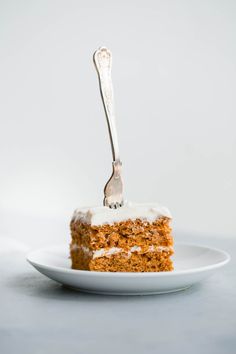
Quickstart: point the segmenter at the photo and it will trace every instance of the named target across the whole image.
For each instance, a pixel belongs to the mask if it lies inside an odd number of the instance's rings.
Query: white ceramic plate
[[[142,295],[159,294],[183,290],[199,282],[208,277],[229,261],[230,257],[226,252],[212,248],[188,244],[175,244],[175,254],[173,258],[175,270],[171,272],[151,272],[143,273],[101,272],[74,270],[70,269],[69,249],[68,245],[55,246],[31,252],[28,256],[27,259],[37,270],[46,276],[66,286],[85,292],[101,294],[118,295]]]

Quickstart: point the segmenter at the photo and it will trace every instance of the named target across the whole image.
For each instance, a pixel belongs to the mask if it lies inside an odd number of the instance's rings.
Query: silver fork
[[[112,152],[113,162],[112,161],[113,172],[110,178],[106,184],[104,190],[104,205],[114,209],[121,207],[123,204],[123,183],[121,173],[122,164],[120,159],[118,141],[115,119],[114,109],[113,90],[111,75],[112,59],[112,55],[110,51],[105,47],[101,47],[95,52],[93,57],[95,66],[98,74],[100,90],[101,95],[106,117],[107,121],[111,145]]]

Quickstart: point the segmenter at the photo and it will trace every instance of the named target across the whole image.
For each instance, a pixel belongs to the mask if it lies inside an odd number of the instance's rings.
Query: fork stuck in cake
[[[84,208],[79,208],[75,211],[71,221],[71,233],[72,239],[70,247],[70,251],[73,269],[108,272],[152,272],[169,271],[173,270],[173,264],[170,257],[174,253],[173,248],[173,239],[170,226],[171,216],[168,209],[156,203],[136,203],[124,202],[123,196],[122,165],[120,158],[117,133],[115,121],[113,91],[111,75],[112,59],[112,54],[107,48],[101,47],[94,54],[93,59],[98,74],[100,90],[103,104],[107,121],[111,144],[113,161],[112,164],[113,172],[104,189],[104,199],[103,206],[99,206]]]

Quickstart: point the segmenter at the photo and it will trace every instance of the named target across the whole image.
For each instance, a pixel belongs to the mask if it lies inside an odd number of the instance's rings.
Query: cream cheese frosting
[[[152,222],[161,217],[166,217],[171,218],[171,214],[167,208],[156,203],[134,203],[126,202],[123,206],[117,209],[112,209],[106,206],[89,207],[85,207],[76,209],[73,215],[73,220],[78,221],[95,226],[106,224],[112,224],[116,222],[123,222],[121,221],[140,219],[145,221]]]
[[[81,248],[83,251],[85,253],[92,257],[93,259],[101,257],[107,257],[122,252],[127,253],[127,256],[130,257],[132,253],[136,252],[140,253],[141,252],[145,253],[140,246],[135,246],[131,247],[128,251],[124,250],[123,248],[113,247],[106,249],[103,248],[93,251],[87,247],[83,246],[79,246],[73,245],[73,249],[76,249]],[[160,252],[173,250],[173,246],[156,246],[152,245],[145,251],[148,252]]]

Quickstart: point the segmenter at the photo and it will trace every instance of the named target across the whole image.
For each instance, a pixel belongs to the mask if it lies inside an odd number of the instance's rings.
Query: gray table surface
[[[205,353],[209,354],[236,353],[236,263],[234,255],[236,254],[236,243],[234,239],[206,238],[200,238],[188,237],[187,241],[221,248],[229,252],[232,258],[231,262],[206,281],[183,292],[161,295],[124,297],[114,296],[105,296],[85,294],[69,290],[50,280],[40,274],[25,261],[25,255],[23,250],[6,250],[0,253],[0,267],[1,271],[0,286],[0,353],[4,354],[15,353],[33,354],[76,353],[82,354],[99,353],[134,353],[138,354],[167,353]]]

